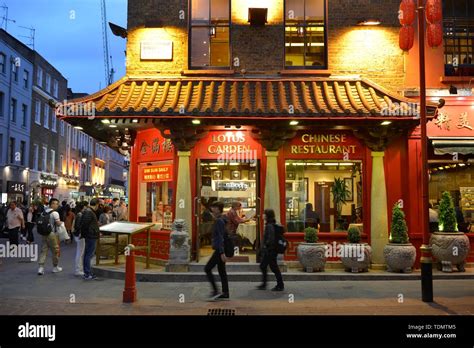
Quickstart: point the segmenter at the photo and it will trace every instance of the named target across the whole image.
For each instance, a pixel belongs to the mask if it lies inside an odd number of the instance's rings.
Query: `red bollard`
[[[128,245],[127,248],[128,254],[126,251],[126,260],[125,283],[125,287],[123,293],[123,303],[134,303],[137,299],[136,281],[135,268],[134,245]]]

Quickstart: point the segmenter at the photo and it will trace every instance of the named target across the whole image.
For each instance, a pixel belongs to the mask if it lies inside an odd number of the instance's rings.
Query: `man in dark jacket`
[[[210,259],[205,267],[205,271],[212,287],[211,300],[220,300],[229,299],[229,290],[225,263],[227,260],[224,251],[224,236],[226,232],[225,227],[227,221],[222,214],[224,206],[223,202],[214,202],[211,206],[211,210],[215,218],[215,222],[212,235],[212,245],[214,252]],[[217,265],[222,284],[222,294],[218,291],[212,271],[216,265]]]
[[[91,260],[96,250],[96,246],[97,240],[100,236],[98,220],[95,213],[99,206],[98,199],[92,199],[89,204],[89,207],[84,208],[81,220],[81,238],[85,238],[85,246],[83,263],[84,271],[84,276],[83,276],[85,280],[92,280],[97,278],[91,271]]]

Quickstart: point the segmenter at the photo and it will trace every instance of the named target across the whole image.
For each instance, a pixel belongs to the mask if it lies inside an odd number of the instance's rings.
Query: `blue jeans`
[[[91,259],[93,256],[95,252],[96,248],[96,244],[97,240],[95,239],[90,239],[86,238],[85,241],[84,259],[83,260],[84,275],[87,277],[91,275]]]

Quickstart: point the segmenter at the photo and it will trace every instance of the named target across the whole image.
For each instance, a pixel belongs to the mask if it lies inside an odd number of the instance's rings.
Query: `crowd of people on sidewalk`
[[[76,252],[74,260],[74,274],[88,280],[97,279],[91,270],[91,260],[95,252],[96,242],[100,235],[99,227],[116,221],[128,221],[128,209],[124,199],[114,198],[108,205],[102,198],[93,198],[90,202],[84,201],[77,202],[73,201],[64,201],[60,204],[58,199],[52,197],[46,204],[40,201],[34,201],[28,207],[19,202],[14,201],[0,206],[0,235],[9,239],[10,246],[18,245],[22,242],[29,244],[35,243],[35,231],[41,240],[41,252],[39,258],[38,275],[45,275],[45,265],[49,250],[52,255],[53,273],[60,273],[63,269],[59,266],[60,260],[60,237],[58,230],[64,228],[67,233],[64,243],[76,243]]]

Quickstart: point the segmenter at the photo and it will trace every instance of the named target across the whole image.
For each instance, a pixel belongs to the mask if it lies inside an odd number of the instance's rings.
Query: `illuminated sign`
[[[145,182],[167,182],[173,180],[173,165],[161,165],[159,166],[151,166],[143,168],[142,181]]]
[[[173,60],[173,41],[156,40],[158,41],[141,41],[141,60]]]
[[[10,181],[8,181],[7,184],[7,192],[10,193],[25,193],[26,189],[26,183]]]

